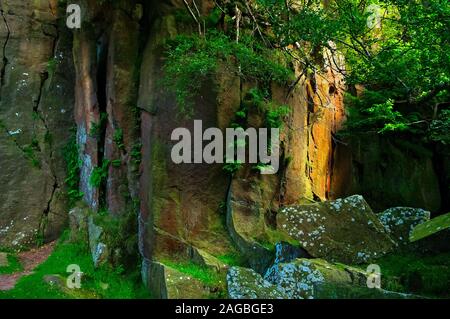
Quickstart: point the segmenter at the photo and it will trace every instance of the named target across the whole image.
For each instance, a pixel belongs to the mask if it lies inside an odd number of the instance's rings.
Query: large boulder
[[[299,242],[302,248],[306,250],[313,257],[350,264],[367,262],[390,252],[394,246],[394,242],[362,196],[355,195],[350,197],[333,201],[312,204],[287,206],[281,209],[277,216],[277,228]]]
[[[276,265],[277,271],[267,274],[264,278],[251,269],[232,267],[229,271],[227,278],[228,288],[228,294],[231,299],[275,299],[279,298],[288,299],[326,299],[330,298],[339,299],[403,299],[418,298],[417,296],[388,291],[376,288],[368,288],[367,284],[368,278],[368,273],[361,269],[341,264],[335,264],[319,259],[298,259],[289,263],[280,263]]]
[[[393,239],[394,239],[399,243],[405,244],[409,243],[409,238],[412,231],[416,226],[425,222],[430,219],[430,212],[422,209],[415,208],[399,207],[395,207],[386,210],[378,215],[378,217],[381,222]]]
[[[251,269],[232,267],[229,271],[227,278],[229,298],[234,299],[275,299],[279,298],[288,299],[390,299],[402,299],[421,298],[414,295],[399,293],[377,288],[368,288],[368,272],[361,269],[341,264],[335,264],[319,259],[298,259],[289,263],[276,264],[277,270],[267,275],[263,278]]]

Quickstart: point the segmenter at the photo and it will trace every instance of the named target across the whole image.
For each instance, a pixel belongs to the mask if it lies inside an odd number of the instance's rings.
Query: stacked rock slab
[[[304,205],[298,205],[283,207],[277,215],[277,228],[299,242],[301,247],[307,251],[311,256],[332,261],[354,264],[366,262],[380,257],[393,249],[395,244],[385,229],[361,195],[355,195],[350,197],[333,201]]]

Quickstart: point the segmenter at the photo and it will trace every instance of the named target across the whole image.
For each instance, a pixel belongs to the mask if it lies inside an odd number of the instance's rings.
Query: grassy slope
[[[20,279],[13,290],[5,292],[0,292],[0,299],[16,298],[29,299],[37,299],[46,298],[50,299],[61,298],[95,298],[116,299],[149,298],[148,294],[140,282],[140,277],[138,272],[134,269],[131,271],[124,271],[122,268],[116,269],[106,266],[95,269],[87,246],[79,243],[69,243],[64,240],[67,236],[63,236],[48,260],[36,268],[33,274]],[[73,264],[79,265],[83,274],[82,285],[81,289],[77,290],[60,289],[56,287],[52,287],[43,280],[44,276],[49,275],[60,275],[64,279],[70,274],[66,272],[67,266]]]

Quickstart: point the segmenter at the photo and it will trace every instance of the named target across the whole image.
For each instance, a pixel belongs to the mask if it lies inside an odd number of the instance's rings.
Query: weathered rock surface
[[[288,206],[281,209],[277,216],[277,228],[299,242],[302,248],[314,257],[351,264],[367,262],[385,254],[394,247],[394,243],[372,210],[361,196],[356,195],[346,198],[333,201],[313,204]]]
[[[332,181],[332,187],[335,196],[342,197],[352,194],[361,194],[375,211],[380,212],[393,206],[414,207],[419,207],[432,212],[437,212],[441,207],[443,195],[448,191],[439,186],[439,174],[433,164],[433,154],[431,150],[420,147],[416,143],[399,139],[393,139],[385,138],[375,134],[368,134],[367,136],[354,139],[349,146],[338,144],[336,151],[338,156],[334,159],[337,165],[347,165],[347,173]]]
[[[5,0],[1,2],[0,37],[0,46],[2,50],[0,101],[0,166],[2,170],[0,177],[0,245],[16,249],[30,247],[38,241],[48,241],[58,237],[67,219],[65,194],[64,190],[65,168],[63,157],[63,147],[67,142],[73,122],[72,118],[73,104],[73,63],[70,50],[71,42],[69,30],[60,26],[58,1],[19,1]]]
[[[379,219],[390,235],[394,239],[399,243],[405,244],[409,243],[409,238],[412,231],[415,227],[429,220],[430,218],[430,212],[421,209],[402,207],[396,207],[388,209],[381,213],[377,215]]]
[[[227,275],[228,298],[233,299],[285,299],[289,296],[277,290],[274,285],[264,279],[257,273],[251,269],[236,267],[231,267]]]
[[[78,206],[73,208],[69,212],[69,222],[71,241],[75,242],[77,241],[88,242],[89,237],[88,226],[88,215],[86,207],[80,207]]]
[[[142,53],[142,59],[139,95],[137,103],[141,116],[142,159],[140,181],[139,239],[140,251],[143,257],[143,272],[148,274],[151,261],[157,261],[180,252],[186,257],[186,247],[190,245],[200,252],[215,256],[223,255],[230,249],[231,243],[221,215],[220,205],[224,201],[229,185],[229,179],[220,164],[187,164],[175,165],[171,159],[171,148],[176,142],[171,140],[172,130],[182,126],[193,132],[193,119],[203,120],[203,127],[218,127],[227,125],[240,103],[239,77],[226,75],[210,79],[195,102],[192,118],[187,120],[180,112],[174,96],[166,91],[158,82],[163,71],[164,60],[163,52],[166,41],[178,35],[192,30],[192,24],[177,20],[175,16],[177,9],[184,9],[184,3],[176,1],[157,2],[152,10],[161,14],[151,21],[150,31],[146,35],[147,44]],[[207,14],[212,2],[202,1],[199,5],[200,12]],[[144,277],[152,280],[152,276],[148,275]],[[147,283],[149,287],[156,287],[151,283]]]
[[[266,278],[270,278],[277,275],[279,264],[283,263],[287,263],[292,261],[298,258],[309,258],[310,256],[304,249],[291,245],[287,243],[282,242],[275,245],[275,258],[272,266],[267,269],[264,276]]]
[[[89,244],[93,261],[96,267],[108,261],[110,254],[110,248],[103,241],[105,235],[102,227],[95,224],[94,219],[91,215],[88,220],[88,224]]]
[[[314,298],[314,286],[318,283],[324,282],[334,284],[340,284],[365,285],[367,280],[366,274],[361,270],[351,267],[343,265],[335,265],[319,259],[298,259],[293,262],[282,264],[278,264],[276,270],[266,276],[265,279],[275,285],[277,289],[285,294],[291,299],[310,299]]]

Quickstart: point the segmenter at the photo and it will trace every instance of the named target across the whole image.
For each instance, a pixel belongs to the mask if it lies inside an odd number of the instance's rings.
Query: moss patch
[[[413,242],[425,238],[434,234],[442,230],[450,228],[450,213],[444,215],[436,217],[424,223],[420,224],[413,229],[410,236],[410,241]]]

